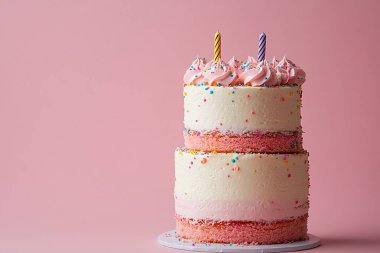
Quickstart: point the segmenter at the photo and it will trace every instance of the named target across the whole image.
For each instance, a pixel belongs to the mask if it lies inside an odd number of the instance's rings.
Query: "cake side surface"
[[[301,87],[295,86],[273,87],[269,88],[263,87],[222,87],[184,86],[184,125],[186,129],[201,131],[211,131],[218,130],[223,133],[230,133],[241,134],[249,132],[279,132],[300,131]]]
[[[309,178],[308,169],[308,153],[294,154],[253,154],[196,152],[178,148],[175,153],[175,203],[176,215],[187,218],[232,221],[261,221],[268,222],[291,219],[305,215],[308,211]]]
[[[299,240],[306,237],[307,229],[307,219],[309,204],[308,200],[309,188],[308,153],[290,154],[225,153],[198,152],[182,148],[178,148],[175,153],[175,200],[176,222],[178,235],[184,238],[190,238],[201,241],[231,243],[243,242],[254,243],[280,243]]]
[[[190,239],[201,242],[228,243],[268,244],[287,243],[307,239],[307,215],[292,219],[268,223],[247,221],[224,221],[196,220],[186,218],[176,217],[176,229],[182,238]]]
[[[184,123],[185,129],[184,134],[185,146],[191,149],[207,151],[228,152],[236,151],[241,152],[290,153],[302,152],[302,132],[300,122],[300,116],[302,89],[297,86],[257,87],[241,86],[243,87],[184,86]]]

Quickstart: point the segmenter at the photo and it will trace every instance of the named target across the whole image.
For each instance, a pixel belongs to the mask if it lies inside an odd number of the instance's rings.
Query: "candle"
[[[265,33],[261,33],[259,37],[259,43],[258,60],[259,62],[263,61],[265,58],[266,42],[266,35]]]
[[[214,62],[217,62],[221,57],[221,35],[218,30],[218,32],[215,33],[214,40]]]

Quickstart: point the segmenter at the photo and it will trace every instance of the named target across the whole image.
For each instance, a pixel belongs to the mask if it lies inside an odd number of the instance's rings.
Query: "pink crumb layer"
[[[240,134],[223,134],[217,131],[204,133],[189,130],[191,131],[184,131],[185,148],[204,151],[229,152],[247,152],[270,153],[294,153],[303,151],[302,144],[302,135],[301,131],[286,133],[277,132],[273,133],[247,133],[239,135]]]
[[[285,220],[268,223],[260,222],[238,221],[222,221],[200,220],[195,220],[186,218],[176,217],[176,229],[179,237],[187,239],[191,239],[200,242],[227,243],[269,244],[275,244],[293,242],[307,239],[307,215],[290,220]]]

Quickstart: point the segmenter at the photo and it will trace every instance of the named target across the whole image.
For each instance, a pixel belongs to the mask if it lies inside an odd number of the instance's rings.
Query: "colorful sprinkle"
[[[210,89],[209,93],[212,94],[215,92],[211,90]]]
[[[208,161],[206,160],[208,159],[204,158],[201,160],[201,164],[204,164]]]

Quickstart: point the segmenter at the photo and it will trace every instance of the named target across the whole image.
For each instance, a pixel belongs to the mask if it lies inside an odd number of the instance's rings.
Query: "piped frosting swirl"
[[[204,70],[206,63],[206,59],[197,57],[193,62],[186,72],[183,79],[184,83],[188,84],[192,83],[192,84],[196,85],[200,84],[204,82],[204,75],[203,77],[204,71],[202,70]]]
[[[237,73],[224,62],[220,59],[216,62],[213,61],[209,64],[208,64],[204,71],[204,81],[210,85],[215,86],[217,85],[222,86],[227,86],[236,84],[238,82],[238,78]]]
[[[260,87],[265,86],[269,87],[283,85],[302,85],[305,81],[305,77],[306,75],[302,68],[301,68],[285,57],[279,62],[274,57],[271,63],[265,60],[258,63],[254,58],[249,56],[245,62],[240,62],[233,57],[227,64],[220,59],[216,62],[212,61],[206,63],[205,58],[196,58],[189,68],[186,72],[184,78],[185,85],[199,85],[222,86],[233,86],[237,85],[254,86]]]

